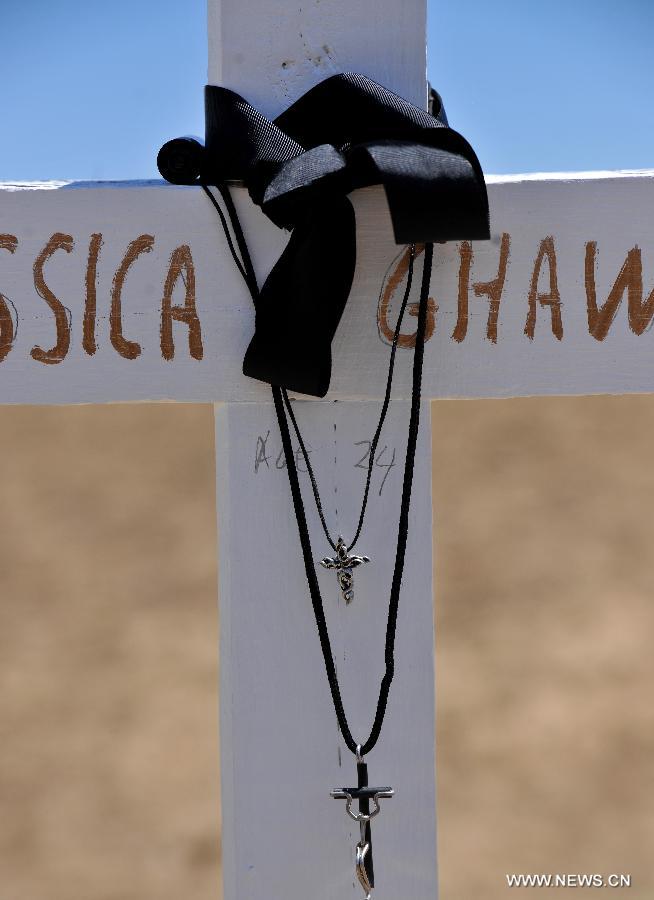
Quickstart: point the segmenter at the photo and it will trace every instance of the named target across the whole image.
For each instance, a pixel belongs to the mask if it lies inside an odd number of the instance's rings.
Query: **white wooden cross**
[[[165,400],[215,402],[220,586],[220,678],[224,883],[226,900],[326,900],[360,896],[350,860],[357,827],[329,797],[330,788],[353,781],[353,762],[337,731],[307,590],[280,443],[267,386],[241,376],[242,357],[253,330],[252,304],[233,265],[214,211],[199,189],[147,183],[3,185],[0,197],[0,403],[86,403]],[[621,173],[489,178],[492,241],[478,244],[454,243],[436,247],[424,372],[424,397],[500,397],[541,394],[620,393],[654,391],[654,238],[652,173]],[[209,0],[209,82],[233,88],[271,116],[325,77],[341,71],[360,71],[417,104],[426,104],[425,0],[395,3],[378,0]],[[397,636],[397,672],[382,738],[369,759],[372,779],[397,789],[374,832],[378,898],[434,899],[437,891],[434,766],[434,683],[429,404],[425,402],[417,459],[408,551]],[[327,400],[296,404],[334,533],[353,532],[405,268],[405,254],[393,241],[382,189],[357,191],[358,257],[354,287],[335,340],[332,386]],[[383,666],[383,644],[410,393],[411,352],[399,354],[392,407],[377,454],[370,509],[359,547],[375,559],[358,577],[355,602],[345,607],[331,572],[319,571],[343,694],[353,733],[367,736]],[[260,280],[283,248],[285,237],[250,202],[244,190],[235,195]],[[307,491],[310,530],[318,556],[325,547]],[[416,321],[410,317],[400,346],[410,349]]]

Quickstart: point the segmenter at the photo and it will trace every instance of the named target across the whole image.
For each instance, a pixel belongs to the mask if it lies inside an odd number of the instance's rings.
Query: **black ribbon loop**
[[[350,292],[356,261],[355,214],[347,195],[355,189],[375,184],[383,184],[397,244],[489,238],[488,201],[482,170],[473,149],[462,136],[450,128],[438,99],[433,113],[424,111],[362,75],[350,73],[330,77],[307,92],[272,122],[237,94],[223,87],[205,87],[206,141],[204,156],[200,158],[197,142],[180,139],[165,144],[157,158],[162,175],[175,183],[220,184],[231,179],[245,182],[252,199],[275,224],[292,232],[288,245],[261,288],[256,308],[255,333],[246,353],[243,370],[246,375],[299,392],[322,397],[327,393],[331,374],[331,344]]]

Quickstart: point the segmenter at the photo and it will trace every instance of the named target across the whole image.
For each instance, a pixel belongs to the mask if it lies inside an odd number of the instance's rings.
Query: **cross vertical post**
[[[217,405],[216,409],[217,499],[219,525],[222,805],[224,900],[299,900],[309,894],[316,900],[362,896],[350,856],[360,828],[329,800],[332,785],[353,782],[356,763],[338,731],[315,626],[272,402]],[[308,89],[330,75],[344,71],[360,71],[417,104],[426,106],[426,0],[397,4],[367,0],[321,2],[209,0],[209,80],[235,90],[270,117],[278,114]],[[382,737],[368,759],[373,783],[394,784],[396,797],[375,834],[377,896],[432,900],[437,896],[434,765],[434,689],[431,506],[431,453],[429,403],[423,403],[408,547],[396,645],[397,670]],[[364,739],[372,723],[384,661],[384,644],[409,416],[409,401],[394,401],[377,451],[368,516],[356,549],[371,555],[371,563],[358,569],[355,602],[347,604],[331,572],[318,571],[338,674],[351,727]],[[330,402],[296,402],[296,409],[333,532],[351,540],[361,500],[368,452],[381,404],[377,401]],[[306,474],[300,474],[316,563],[331,551],[320,530]],[[373,312],[381,285],[376,283],[369,294],[369,309]],[[348,365],[339,355],[336,334],[334,367]],[[398,365],[410,371],[411,354],[404,354]],[[366,235],[356,236],[365,248]]]
[[[361,899],[361,886],[355,881],[352,849],[360,840],[359,828],[329,796],[335,785],[356,784],[356,760],[345,745],[337,727],[304,570],[287,477],[272,402],[220,404],[216,409],[217,498],[219,545],[221,780],[224,900],[304,899],[309,891],[314,900]],[[431,439],[428,402],[424,402],[414,473],[414,488],[395,649],[396,671],[380,741],[366,759],[372,784],[392,785],[395,794],[374,828],[376,897],[404,896],[432,900],[436,895],[434,648],[432,585]],[[365,740],[372,724],[384,662],[385,633],[400,501],[409,401],[392,401],[373,473],[371,508],[360,537],[361,547],[370,550],[372,562],[358,570],[355,600],[346,604],[332,572],[317,568],[347,718],[357,739]],[[326,519],[345,531],[355,526],[366,474],[363,465],[381,405],[375,401],[309,402],[295,403],[316,477],[323,493]],[[300,477],[314,553],[320,554],[322,532],[311,499],[309,481],[300,461]]]

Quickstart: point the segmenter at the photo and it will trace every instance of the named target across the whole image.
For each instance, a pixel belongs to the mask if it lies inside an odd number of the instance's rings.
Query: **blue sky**
[[[654,168],[654,67],[651,62],[654,39],[654,0],[548,0],[547,4],[526,0],[429,0],[429,78],[444,97],[450,123],[472,142],[487,173],[631,168]],[[67,179],[128,179],[157,177],[155,159],[158,146],[171,136],[203,133],[202,87],[206,78],[205,0],[56,0],[0,0],[0,29],[4,40],[0,64],[0,180]]]

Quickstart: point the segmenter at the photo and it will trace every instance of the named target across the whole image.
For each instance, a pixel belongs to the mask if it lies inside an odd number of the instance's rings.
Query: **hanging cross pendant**
[[[325,557],[319,562],[323,567],[336,570],[340,589],[346,604],[349,604],[353,598],[353,578],[352,569],[362,564],[370,561],[369,557],[356,555],[349,556],[347,547],[342,537],[339,535],[336,547],[336,554],[334,558]]]
[[[360,839],[356,846],[355,873],[365,893],[365,900],[370,900],[371,892],[374,887],[374,873],[370,822],[380,811],[379,798],[390,798],[395,794],[391,787],[368,787],[368,781],[367,764],[358,755],[357,761],[358,786],[354,788],[344,788],[330,792],[333,798],[346,800],[346,813],[360,825]],[[357,813],[353,812],[352,805],[354,800],[358,801],[359,809]],[[370,799],[374,804],[374,810],[370,812]]]

